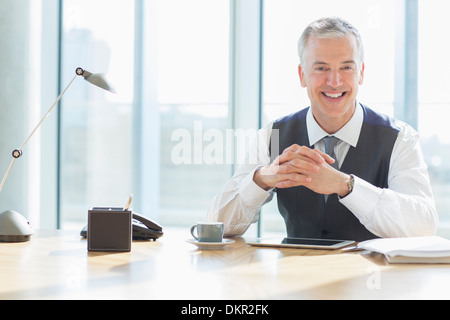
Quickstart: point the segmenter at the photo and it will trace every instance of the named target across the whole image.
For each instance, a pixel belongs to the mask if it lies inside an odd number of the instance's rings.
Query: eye
[[[319,72],[323,72],[327,70],[328,70],[328,68],[324,66],[316,66],[314,69],[314,71]]]
[[[351,65],[346,65],[342,67],[342,70],[345,71],[350,71],[350,72],[355,70],[355,66]]]

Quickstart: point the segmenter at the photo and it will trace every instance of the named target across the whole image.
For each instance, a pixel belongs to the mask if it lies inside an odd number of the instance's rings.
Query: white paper
[[[380,253],[391,256],[397,256],[399,255],[413,257],[450,257],[450,241],[444,238],[437,236],[431,236],[427,237],[394,238],[377,239],[365,241],[359,244],[358,247],[363,249]]]

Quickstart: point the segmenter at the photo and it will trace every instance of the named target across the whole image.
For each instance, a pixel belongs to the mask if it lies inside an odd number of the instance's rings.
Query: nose
[[[330,72],[328,74],[327,85],[328,85],[335,88],[339,87],[342,83],[341,79],[342,80],[339,70],[330,70]]]

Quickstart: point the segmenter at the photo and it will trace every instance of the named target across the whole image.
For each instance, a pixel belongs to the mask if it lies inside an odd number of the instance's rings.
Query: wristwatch
[[[352,174],[350,174],[350,177],[347,183],[348,185],[348,189],[349,191],[347,195],[349,194],[353,191],[354,185],[354,175]]]

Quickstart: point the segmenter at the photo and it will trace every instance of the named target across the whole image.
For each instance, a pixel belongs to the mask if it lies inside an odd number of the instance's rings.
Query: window
[[[305,89],[301,88],[297,69],[299,62],[297,54],[297,41],[308,24],[317,19],[328,16],[338,16],[349,21],[360,31],[365,49],[365,79],[358,96],[359,101],[380,112],[393,115],[394,103],[395,19],[395,2],[386,0],[382,1],[369,1],[347,0],[340,1],[322,0],[307,3],[303,1],[289,0],[264,0],[264,37],[263,102],[263,125],[280,117],[302,109],[309,106],[309,100]],[[262,222],[262,232],[285,232],[285,225],[277,209],[276,198],[271,203],[263,207]]]
[[[123,206],[131,190],[132,116],[133,103],[134,11],[133,2],[121,0],[99,0],[95,1],[77,0],[64,0],[63,5],[63,24],[61,68],[63,87],[72,78],[77,67],[82,67],[91,72],[107,74],[108,80],[115,86],[119,93],[115,95],[80,80],[76,81],[64,97],[61,108],[60,165],[60,210],[61,228],[68,228],[86,223],[87,210],[94,206]],[[108,15],[103,14],[108,7]]]
[[[204,218],[209,204],[214,195],[231,175],[231,166],[218,161],[209,163],[204,154],[212,138],[208,135],[213,129],[223,133],[229,126],[230,114],[228,104],[229,82],[229,0],[166,0],[162,1],[98,0],[63,0],[62,69],[62,86],[73,77],[76,66],[81,66],[92,72],[105,73],[118,92],[114,95],[80,81],[76,82],[64,98],[61,114],[60,211],[62,228],[77,228],[86,223],[87,210],[93,206],[123,206],[130,193],[135,194],[132,205],[135,211],[152,218],[164,225],[193,223]]]
[[[226,154],[208,153],[218,135],[226,139],[226,129],[237,129],[260,122],[263,126],[270,121],[308,106],[309,102],[305,89],[300,87],[297,71],[297,41],[306,25],[320,17],[334,15],[348,20],[360,30],[365,48],[365,83],[360,87],[359,100],[376,110],[390,115],[399,114],[395,101],[399,94],[397,79],[405,76],[396,62],[403,57],[397,48],[398,26],[406,15],[397,6],[404,1],[354,0],[305,2],[296,0],[187,0],[95,0],[63,0],[63,23],[61,67],[61,87],[65,86],[79,65],[93,72],[106,73],[120,94],[112,95],[78,80],[62,100],[60,126],[60,183],[59,194],[61,226],[65,228],[85,224],[87,210],[93,205],[122,206],[130,193],[134,194],[133,209],[166,225],[189,225],[204,218],[213,197],[232,174],[233,166]],[[430,66],[432,61],[444,61],[450,53],[450,46],[444,41],[436,41],[434,35],[450,6],[446,0],[420,0],[418,13],[408,19],[418,20],[419,60],[417,73],[410,76],[418,81],[419,106],[414,106],[425,158],[428,165],[441,225],[445,229],[450,220],[448,193],[450,189],[449,167],[446,160],[450,134],[443,116],[450,106],[446,91],[449,86],[445,64],[438,69]],[[262,208],[262,233],[284,232],[284,224],[274,201]],[[418,37],[412,30],[406,30],[406,37]],[[255,13],[263,4],[263,17]],[[261,34],[263,47],[259,47],[258,39]],[[106,6],[109,14],[103,14]],[[262,58],[261,67],[257,62]]]
[[[450,192],[450,163],[448,159],[450,147],[450,130],[447,121],[450,109],[450,98],[447,93],[450,86],[450,80],[447,75],[450,71],[450,66],[444,62],[450,56],[450,45],[445,41],[438,41],[440,36],[439,32],[442,28],[442,23],[446,18],[445,12],[450,9],[450,2],[441,0],[433,0],[429,1],[419,1],[419,67],[418,84],[419,88],[418,125],[422,140],[422,146],[425,159],[429,167],[429,172],[437,209],[440,219],[441,233],[448,237],[450,228],[450,200],[448,196]],[[434,64],[438,64],[437,68]]]
[[[264,96],[263,117],[265,123],[309,105],[309,100],[305,91],[300,86],[297,69],[299,61],[297,54],[297,41],[305,27],[311,22],[324,16],[338,16],[351,22],[360,31],[365,49],[365,83],[361,86],[359,95],[360,101],[381,112],[393,115],[394,87],[394,64],[395,24],[395,3],[391,1],[368,1],[346,0],[338,2],[327,0],[320,0],[307,3],[307,11],[305,2],[292,0],[264,0]]]
[[[211,1],[207,0],[166,0],[157,2],[155,21],[148,26],[155,29],[155,60],[152,65],[156,66],[156,81],[157,89],[155,99],[159,110],[160,142],[160,149],[156,150],[160,157],[159,178],[159,221],[164,224],[191,225],[199,220],[204,220],[212,199],[231,175],[231,166],[225,160],[225,155],[215,155],[210,153],[208,147],[216,142],[214,133],[224,137],[226,129],[230,128],[229,91],[229,9],[230,5],[228,0]]]

